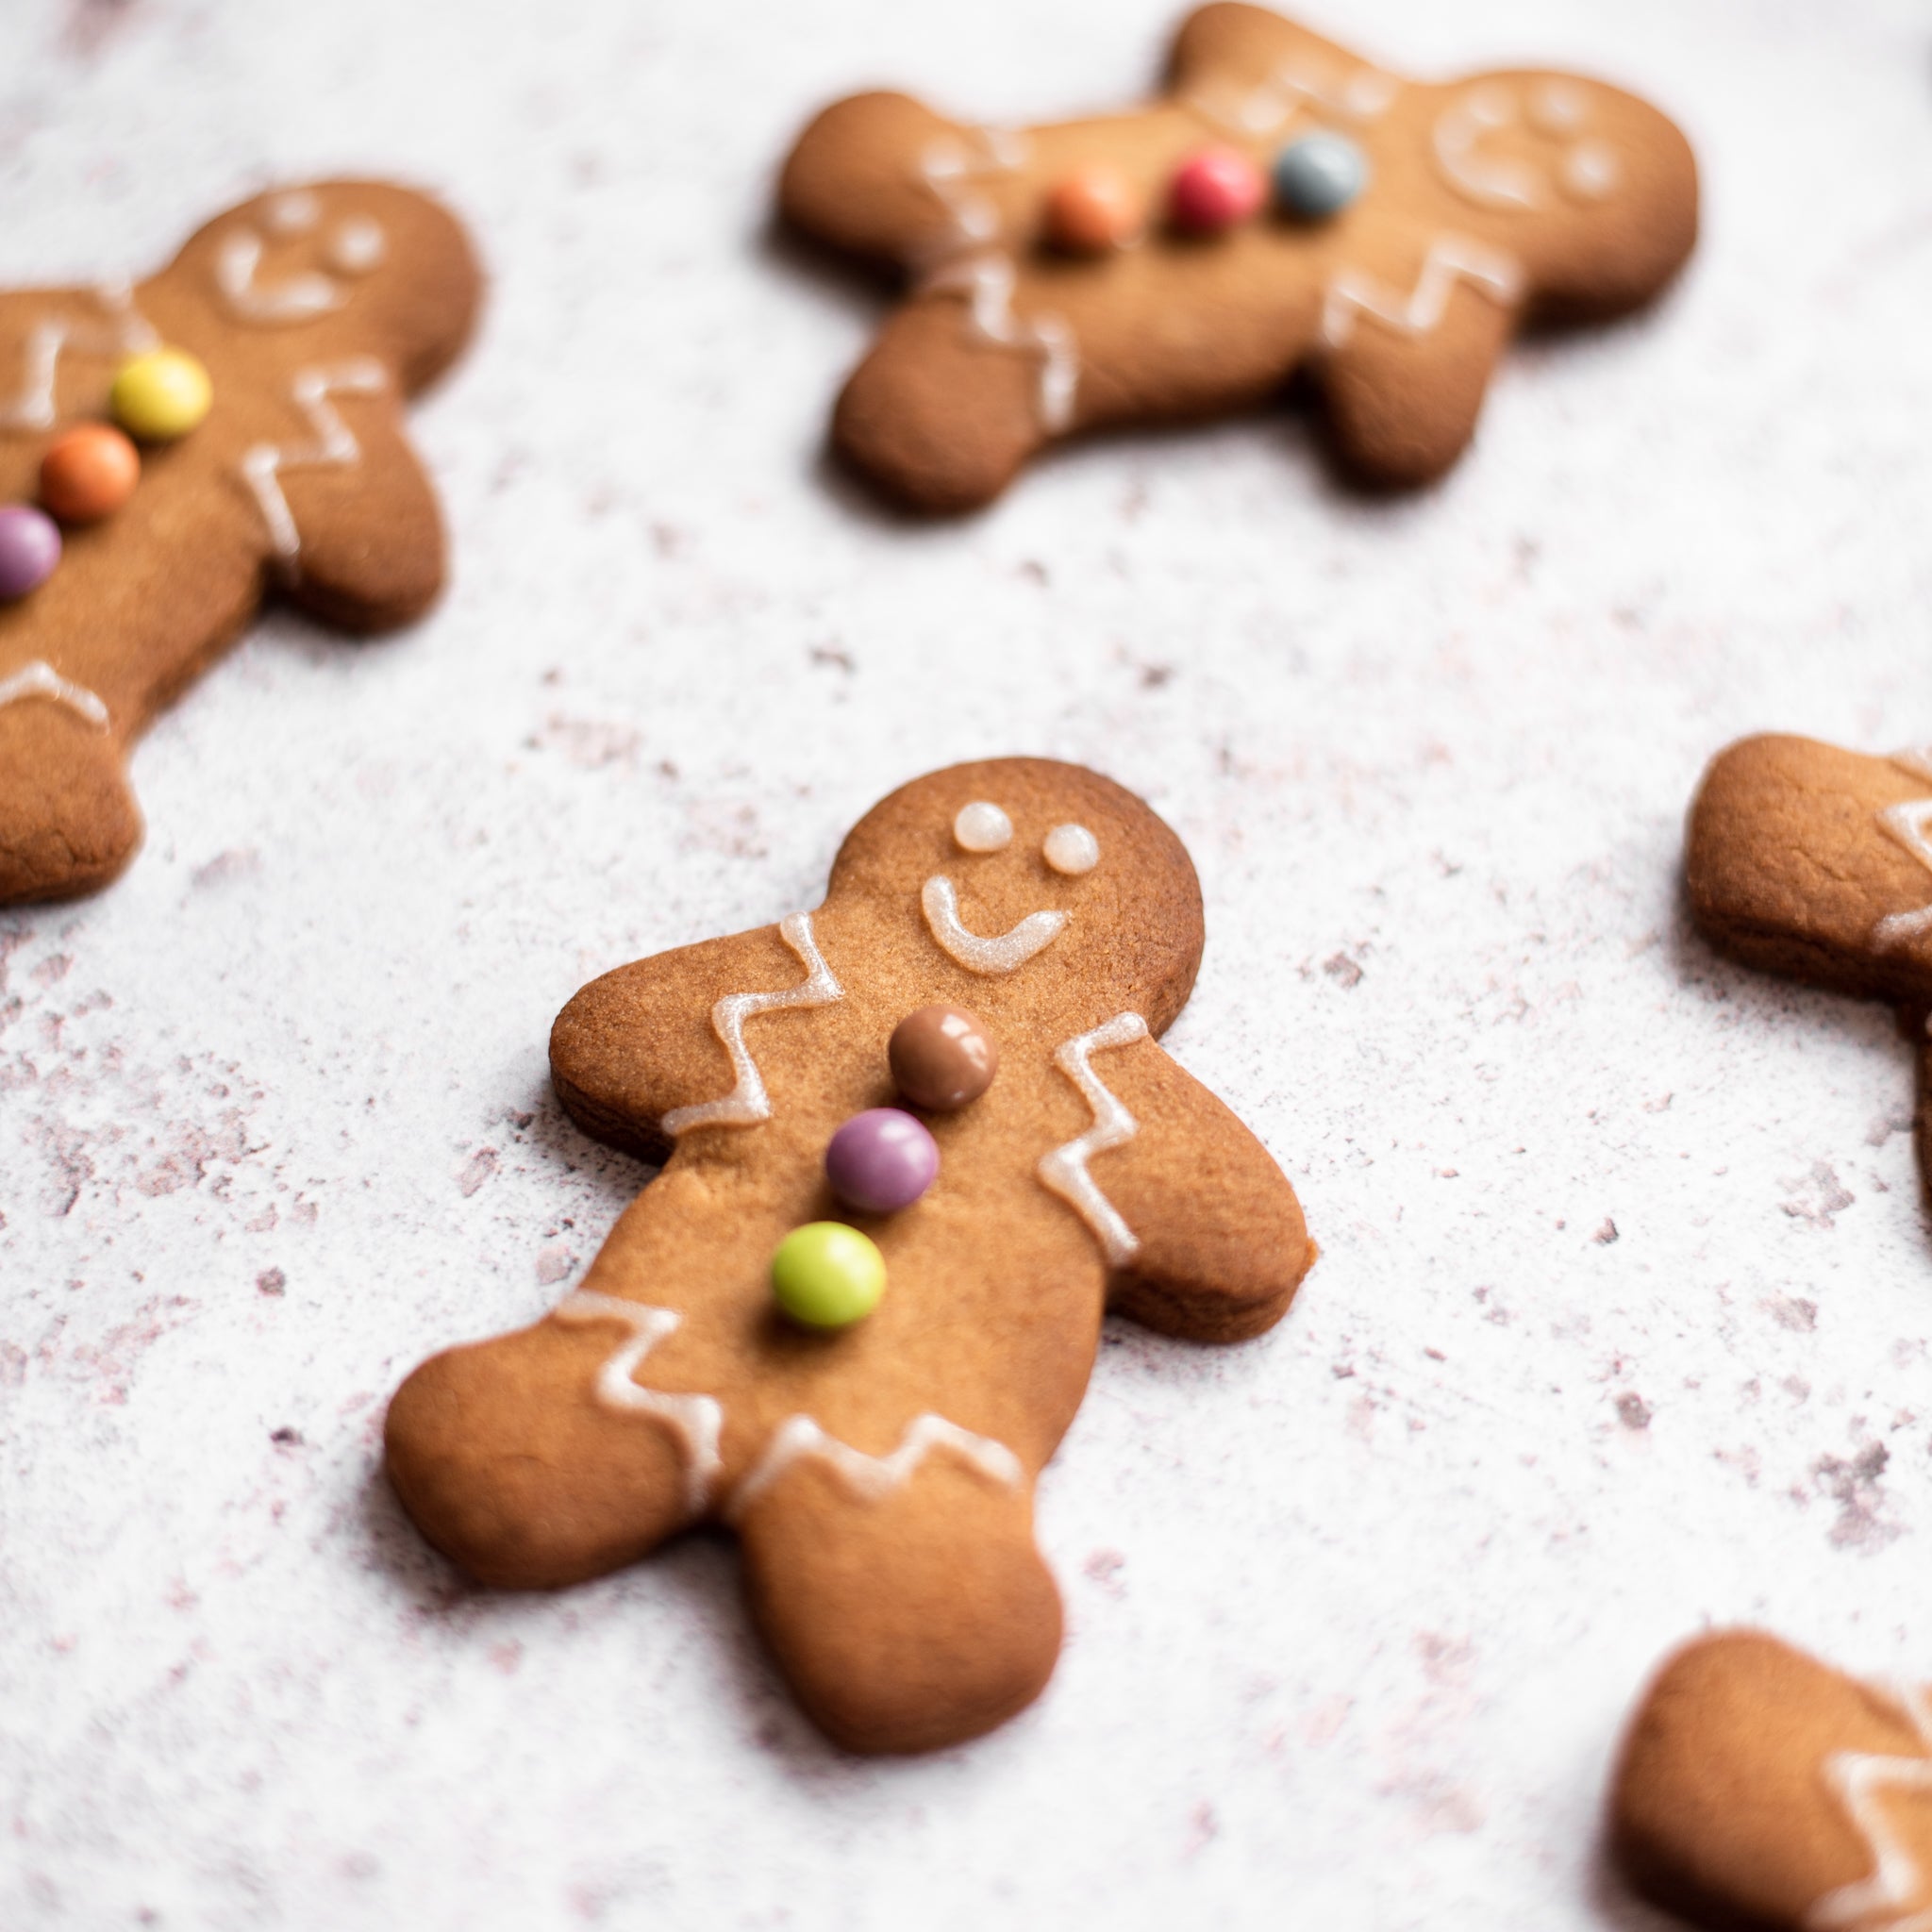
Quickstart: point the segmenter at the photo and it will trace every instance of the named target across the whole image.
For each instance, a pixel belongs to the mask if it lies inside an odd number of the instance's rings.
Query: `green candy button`
[[[886,1286],[886,1268],[878,1248],[865,1234],[841,1223],[823,1222],[805,1224],[788,1235],[776,1249],[772,1261],[772,1287],[778,1305],[794,1321],[820,1329],[841,1329],[867,1316],[876,1306]]]

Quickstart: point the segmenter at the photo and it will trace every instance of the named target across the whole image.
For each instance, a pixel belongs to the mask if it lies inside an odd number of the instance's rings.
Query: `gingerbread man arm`
[[[667,1159],[675,1137],[663,1124],[679,1109],[736,1098],[743,1103],[740,1124],[762,1119],[763,1083],[758,1068],[759,1028],[784,1023],[784,996],[812,994],[813,968],[786,933],[812,950],[808,914],[789,921],[653,956],[605,974],[574,995],[554,1023],[549,1045],[553,1085],[567,1112],[588,1134],[654,1162]],[[759,1003],[781,1009],[768,1018]]]
[[[1109,1306],[1144,1326],[1184,1339],[1230,1343],[1262,1333],[1284,1316],[1317,1254],[1292,1187],[1262,1145],[1227,1108],[1134,1025],[1132,1015],[1121,1019],[1060,1051],[1056,1059],[1074,1099],[1066,1115],[1081,1131],[1049,1152],[1041,1164],[1041,1179],[1087,1221],[1109,1264]]]

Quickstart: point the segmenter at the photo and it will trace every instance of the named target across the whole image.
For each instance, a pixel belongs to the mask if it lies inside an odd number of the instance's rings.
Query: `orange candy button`
[[[1124,247],[1138,238],[1145,223],[1140,196],[1125,176],[1111,167],[1096,165],[1080,169],[1061,178],[1049,192],[1045,207],[1045,226],[1048,239],[1058,248],[1072,254],[1094,255]]]
[[[64,523],[81,525],[95,523],[113,513],[128,501],[139,480],[141,460],[133,442],[121,430],[106,425],[88,425],[64,433],[50,447],[43,458],[40,476],[40,498],[44,508]]]

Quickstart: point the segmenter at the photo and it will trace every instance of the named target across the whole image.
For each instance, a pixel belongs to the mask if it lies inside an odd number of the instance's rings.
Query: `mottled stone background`
[[[1932,32],[1918,0],[1360,0],[1312,18],[1394,63],[1431,70],[1534,57],[1597,69],[1654,94],[1690,128],[1706,166],[1707,240],[1685,283],[1650,317],[1509,360],[1471,458],[1440,491],[1387,504],[1340,491],[1295,417],[1111,440],[1045,461],[991,515],[934,529],[890,521],[822,465],[826,408],[876,315],[873,296],[770,236],[770,175],[796,124],[825,95],[886,79],[1008,120],[1115,103],[1146,83],[1172,19],[1164,0],[713,1],[8,0],[0,11],[0,275],[13,284],[142,267],[213,209],[274,179],[348,168],[425,181],[475,223],[494,280],[481,341],[417,423],[458,537],[453,594],[420,629],[360,645],[276,614],[153,732],[135,761],[150,841],[125,881],[90,904],[0,914],[0,1922],[12,1927],[1419,1927],[1559,1932],[1649,1925],[1599,1866],[1598,1807],[1618,1721],[1659,1650],[1710,1620],[1761,1619],[1861,1670],[1931,1673],[1932,1253],[1910,1142],[1911,1051],[1890,1016],[1738,973],[1687,932],[1675,890],[1682,808],[1707,753],[1751,727],[1793,726],[1875,750],[1931,735]],[[1209,906],[1206,971],[1170,1045],[1257,1126],[1298,1185],[1325,1254],[1290,1321],[1260,1344],[1216,1355],[1118,1330],[1041,1500],[1071,1635],[1044,1702],[991,1740],[913,1764],[840,1758],[797,1716],[746,1633],[727,1544],[694,1541],[629,1574],[553,1598],[475,1593],[422,1546],[382,1484],[377,1433],[387,1391],[425,1351],[533,1317],[568,1288],[641,1175],[563,1121],[544,1082],[549,1019],[583,978],[632,957],[810,904],[840,834],[881,791],[930,765],[1013,749],[1090,759],[1152,797],[1193,849]]]

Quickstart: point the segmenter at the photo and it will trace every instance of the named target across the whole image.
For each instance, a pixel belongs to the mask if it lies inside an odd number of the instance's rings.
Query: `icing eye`
[[[385,257],[387,244],[383,230],[375,222],[365,217],[353,217],[344,221],[336,228],[330,242],[329,258],[332,266],[343,274],[364,275],[379,265]]]
[[[1562,163],[1563,183],[1573,193],[1587,199],[1603,199],[1613,191],[1619,179],[1620,170],[1616,155],[1607,145],[1597,142],[1583,142],[1570,149]]]
[[[1533,123],[1544,132],[1557,135],[1572,132],[1580,127],[1588,117],[1588,105],[1582,91],[1572,85],[1553,80],[1536,90],[1531,96],[1530,116]]]
[[[1043,842],[1042,852],[1048,866],[1062,874],[1078,875],[1092,870],[1099,861],[1100,850],[1097,839],[1087,827],[1076,824],[1064,824],[1052,829]]]
[[[319,206],[314,196],[307,192],[295,191],[276,196],[266,208],[266,223],[272,233],[284,236],[297,235],[312,229],[319,219]]]
[[[974,801],[962,808],[954,820],[953,830],[955,841],[962,850],[972,853],[989,853],[1001,850],[1010,842],[1013,832],[1011,821],[1003,809],[989,801]]]

